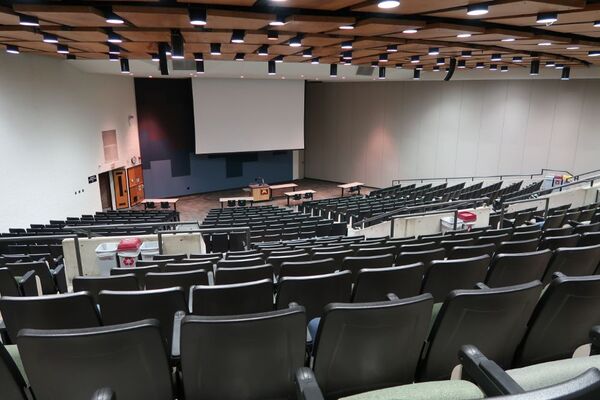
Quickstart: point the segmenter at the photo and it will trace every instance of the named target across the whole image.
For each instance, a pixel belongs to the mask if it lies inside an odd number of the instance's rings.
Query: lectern
[[[249,186],[252,197],[254,202],[267,201],[271,200],[271,189],[269,185],[265,184],[250,184]]]

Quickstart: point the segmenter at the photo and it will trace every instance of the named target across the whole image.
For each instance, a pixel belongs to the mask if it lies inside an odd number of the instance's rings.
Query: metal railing
[[[533,202],[538,202],[543,201],[545,202],[544,219],[548,216],[549,207],[549,203],[550,197],[545,197],[543,198],[527,199],[507,202],[502,205],[500,216],[500,227],[504,226],[503,225],[504,217],[506,213],[506,209],[512,205],[517,204],[521,204]],[[537,205],[536,208],[537,210]],[[515,211],[518,212],[520,211]]]
[[[49,240],[60,240],[61,242],[65,239],[74,239],[76,262],[79,275],[83,275],[83,270],[80,250],[79,243],[79,237],[75,234],[70,234],[66,235],[49,235],[27,236],[0,237],[0,243],[21,242],[35,242]]]
[[[200,227],[201,223],[198,221],[179,221],[175,222],[163,222],[141,223],[117,224],[91,225],[67,225],[62,228],[67,229],[77,233],[84,233],[88,238],[95,237],[107,237],[96,232],[92,230],[105,229],[137,228],[144,228],[161,227],[185,225],[195,225]],[[122,236],[129,236],[130,234],[124,232]]]
[[[402,182],[415,182],[424,183],[430,181],[442,181],[447,183],[452,180],[469,180],[473,181],[481,179],[486,179],[497,178],[501,180],[508,178],[519,178],[528,177],[532,179],[537,176],[544,176],[548,172],[561,172],[573,176],[570,172],[565,170],[551,169],[543,168],[540,173],[528,174],[505,174],[499,175],[477,176],[450,177],[428,178],[400,179],[396,179],[392,180],[392,187]]]
[[[414,217],[419,217],[433,215],[443,214],[454,213],[454,219],[453,230],[457,230],[458,216],[459,209],[453,209],[451,210],[438,210],[413,214],[409,215],[403,215],[395,216],[390,219],[390,238],[393,238],[395,233],[394,222],[399,219],[403,218]]]
[[[532,196],[541,196],[550,194],[554,192],[562,192],[566,188],[589,183],[589,187],[593,187],[595,182],[600,179],[600,175],[596,175],[582,180],[577,180],[572,182],[557,186],[545,189],[541,189],[537,191],[527,194],[522,195],[511,199],[505,204],[512,203],[516,201],[528,198]]]
[[[398,213],[430,207],[459,206],[466,204],[473,204],[475,209],[477,203],[484,201],[489,201],[490,197],[481,197],[483,198],[469,199],[439,203],[432,203],[412,206],[399,208],[388,212],[353,223],[352,226],[355,229],[360,226],[364,228],[366,223],[378,222],[378,221],[382,222],[387,219],[393,217]],[[408,217],[417,216],[421,213],[414,213],[416,214],[405,215],[401,215],[397,217]],[[441,210],[433,210],[437,212]],[[450,209],[445,211],[451,211]]]
[[[211,228],[202,228],[191,230],[165,230],[157,232],[158,238],[159,254],[163,254],[163,236],[166,235],[193,234],[194,233],[221,233],[242,232],[246,232],[246,250],[248,250],[250,245],[251,239],[251,228],[248,226],[241,226],[239,227],[233,227]]]

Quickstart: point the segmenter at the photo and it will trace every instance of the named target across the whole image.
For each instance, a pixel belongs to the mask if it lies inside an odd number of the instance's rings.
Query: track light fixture
[[[200,74],[206,73],[205,72],[205,68],[204,61],[197,61],[195,62],[196,72]]]
[[[284,61],[284,56],[282,55],[277,55],[273,60],[277,63],[283,63]]]
[[[232,34],[231,41],[233,43],[239,44],[244,43],[245,35],[245,31],[243,30],[234,30]]]
[[[478,16],[487,14],[489,11],[488,5],[484,4],[472,4],[474,5],[469,5],[467,8],[467,15],[472,16]]]
[[[561,81],[562,80],[570,80],[570,67],[567,66],[562,69]]]
[[[204,61],[204,57],[202,52],[197,52],[193,54],[195,62],[196,61]]]
[[[294,47],[301,47],[301,42],[302,38],[301,35],[297,35],[289,40],[289,46]]]
[[[267,31],[267,40],[274,41],[278,40],[279,38],[279,33],[276,31],[271,30]]]
[[[52,44],[56,44],[59,42],[57,36],[49,33],[43,33],[43,42]]]
[[[345,41],[341,43],[341,48],[346,50],[354,48],[353,47],[353,45],[351,41]]]
[[[62,54],[69,54],[69,49],[67,45],[59,44],[56,45],[57,51],[57,53]]]
[[[244,57],[245,57],[244,53],[236,53],[235,58],[234,56],[235,61],[244,61]]]
[[[261,45],[257,51],[257,54],[260,56],[268,56],[269,52],[269,48],[268,45]]]
[[[276,65],[275,61],[271,60],[269,61],[268,62],[268,75],[270,75],[272,76],[276,74]]]
[[[398,52],[398,46],[396,45],[388,45],[386,51],[389,53],[394,53]]]
[[[413,80],[420,80],[421,75],[421,71],[417,69],[416,68],[413,72]]]
[[[124,19],[119,16],[112,11],[113,10],[109,10],[105,12],[105,21],[110,24],[120,25],[125,23]]]
[[[548,12],[546,13],[542,13],[538,14],[536,21],[537,23],[542,24],[551,24],[557,21],[558,19],[558,14],[554,12]]]
[[[184,44],[183,37],[181,33],[178,29],[171,30],[171,48],[172,56],[171,54],[172,59],[184,59]]]
[[[221,44],[219,43],[211,43],[210,46],[210,51],[211,55],[218,56],[222,55],[221,50]]]
[[[122,58],[120,59],[120,63],[121,73],[127,74],[125,73],[130,73],[129,60],[126,58]]]
[[[6,52],[10,54],[18,54],[20,53],[19,48],[18,46],[12,45],[6,45]]]
[[[532,60],[530,68],[530,75],[535,76],[539,75],[540,60]]]
[[[203,26],[207,24],[207,16],[206,9],[197,7],[193,7],[188,10],[190,24],[196,26]]]
[[[338,68],[337,64],[331,64],[330,67],[330,77],[337,77],[338,69]]]
[[[28,15],[20,15],[19,18],[19,25],[26,26],[31,26],[38,27],[39,25],[39,21],[37,17]]]

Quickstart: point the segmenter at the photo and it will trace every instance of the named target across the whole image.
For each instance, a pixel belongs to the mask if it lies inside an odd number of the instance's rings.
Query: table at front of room
[[[271,198],[280,197],[275,195],[275,191],[277,190],[281,190],[292,189],[292,191],[296,191],[296,189],[298,185],[294,183],[285,183],[287,184],[272,185],[270,186],[271,190]]]
[[[146,209],[148,204],[154,204],[158,203],[160,204],[165,203],[173,206],[174,211],[177,211],[177,203],[179,200],[179,198],[172,198],[170,199],[145,199],[140,203],[144,204],[144,206]]]
[[[241,201],[248,203],[252,205],[254,201],[253,197],[233,197],[229,198],[220,198],[219,201],[222,209],[223,207],[224,209],[224,204],[233,201],[237,204]]]
[[[345,184],[337,185],[338,188],[341,188],[341,198],[342,196],[343,198],[345,189],[349,189],[352,193],[352,191],[357,191],[360,196],[360,191],[362,186],[364,186],[364,183],[358,182],[352,182]]]
[[[290,199],[297,196],[300,196],[300,198],[304,197],[306,194],[310,194],[312,199],[312,196],[317,192],[313,190],[303,190],[301,191],[296,191],[288,192],[284,193],[287,198],[287,204],[289,207],[290,203]]]

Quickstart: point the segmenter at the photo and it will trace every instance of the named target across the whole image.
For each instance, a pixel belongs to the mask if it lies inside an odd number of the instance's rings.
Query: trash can
[[[105,276],[110,276],[110,269],[117,267],[116,258],[118,243],[101,243],[95,250],[97,258],[97,264],[100,275]]]
[[[137,260],[140,254],[141,250],[142,241],[138,238],[127,238],[121,240],[118,245],[117,249],[117,253],[119,258],[119,263],[121,268],[136,268]]]
[[[444,233],[455,229],[458,230],[465,229],[469,230],[476,224],[477,218],[477,214],[467,211],[459,211],[458,214],[458,220],[456,224],[456,228],[454,228],[454,217],[441,217],[441,232]]]
[[[140,248],[142,261],[143,260],[153,260],[154,256],[159,254],[159,246],[157,241],[147,241],[143,243],[142,244]]]

